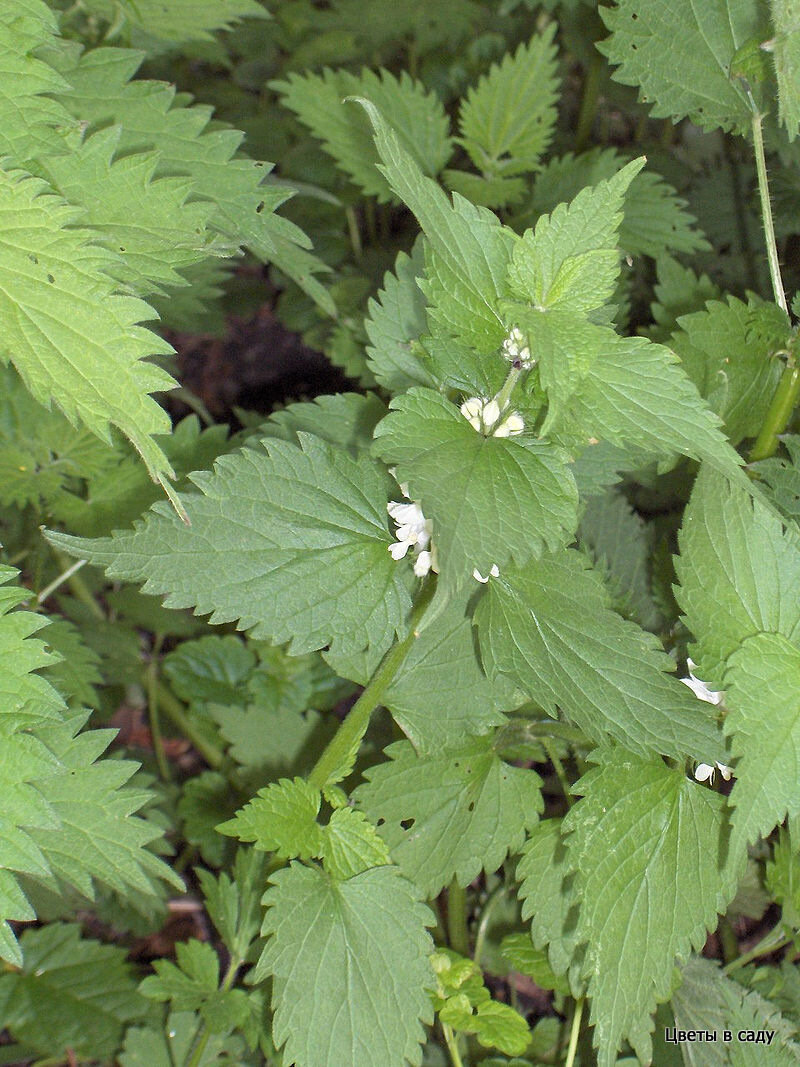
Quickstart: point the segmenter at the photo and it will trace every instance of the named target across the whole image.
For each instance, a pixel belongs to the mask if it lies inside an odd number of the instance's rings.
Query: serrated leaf
[[[477,169],[484,173],[511,176],[536,169],[553,135],[557,115],[555,105],[558,95],[556,49],[553,43],[555,28],[554,22],[543,33],[520,45],[515,54],[507,53],[500,64],[494,64],[462,101],[459,115],[460,141]]]
[[[333,812],[324,833],[323,858],[325,869],[336,880],[343,881],[373,867],[391,864],[387,846],[363,813],[347,806]]]
[[[797,135],[800,124],[800,90],[797,86],[800,82],[800,8],[796,0],[770,0],[769,7],[774,36],[772,47],[778,91],[779,113],[780,120],[786,128],[789,140],[793,141]]]
[[[99,700],[96,688],[102,681],[99,666],[100,660],[96,653],[83,642],[76,627],[63,618],[50,624],[45,632],[47,643],[61,660],[44,668],[44,677],[68,700],[84,706],[99,707]]]
[[[725,663],[747,638],[763,633],[781,634],[793,644],[800,643],[800,535],[790,528],[784,529],[779,519],[761,502],[742,489],[731,486],[715,472],[702,468],[694,487],[679,536],[680,554],[674,562],[680,585],[674,592],[697,643],[692,647],[692,657],[699,665],[700,676],[714,689],[724,690]]]
[[[605,303],[613,293],[619,271],[618,233],[626,189],[645,164],[645,158],[641,157],[625,166],[613,177],[591,188],[584,188],[569,205],[563,203],[539,219],[534,230],[528,230],[514,247],[508,273],[508,282],[512,293],[517,299],[527,301],[539,311],[562,307],[577,313],[591,311]]]
[[[513,237],[489,211],[476,207],[456,194],[451,202],[438,185],[424,174],[377,109],[367,100],[359,99],[375,129],[375,140],[384,173],[392,189],[416,216],[430,243],[428,282],[424,288],[432,306],[430,315],[454,336],[480,348],[500,347],[506,331],[495,303],[502,291]]]
[[[388,463],[395,464],[398,481],[409,484],[411,497],[419,501],[426,516],[434,523],[433,541],[437,551],[441,576],[452,588],[465,584],[475,568],[487,575],[494,564],[502,568],[513,559],[520,563],[570,539],[577,524],[577,492],[563,454],[547,443],[527,439],[497,438],[476,432],[456,407],[437,392],[415,388],[392,401],[390,415],[376,428],[376,452]]]
[[[346,102],[346,97],[363,97],[369,100],[385,117],[396,133],[403,148],[426,175],[435,176],[448,160],[452,149],[449,135],[449,122],[439,99],[404,72],[399,79],[384,69],[379,75],[365,68],[358,77],[342,69],[334,70],[326,68],[321,75],[290,73],[286,81],[271,82],[269,87],[282,94],[283,101],[323,144],[324,148],[365,194],[385,203],[392,198],[390,185],[377,166],[378,158],[367,117],[357,108]]]
[[[253,628],[253,636],[279,643],[290,641],[293,654],[315,650],[329,643],[346,649],[363,649],[369,642],[390,639],[410,604],[402,573],[387,551],[391,542],[385,508],[391,482],[365,456],[356,460],[303,433],[300,446],[266,438],[261,446],[219,459],[213,473],[196,473],[192,479],[202,492],[183,498],[193,526],[182,526],[163,505],[157,505],[135,529],[93,542],[50,532],[49,537],[60,548],[106,566],[110,576],[145,580],[144,592],[168,594],[164,603],[170,607],[194,607],[198,614],[210,612],[215,624],[239,619],[240,628]]]
[[[734,809],[732,847],[741,848],[767,834],[787,815],[794,816],[800,812],[800,651],[779,633],[758,633],[744,639],[728,660],[725,677],[726,701],[730,709],[725,724],[736,762],[736,780],[730,800]]]
[[[654,325],[646,331],[649,338],[662,344],[668,342],[681,316],[704,310],[708,301],[717,299],[720,295],[719,289],[706,274],[698,275],[690,268],[684,266],[670,256],[661,256],[657,264],[658,283],[654,286],[655,302],[650,305]]]
[[[197,639],[183,642],[163,659],[163,669],[176,695],[188,703],[239,703],[243,696],[244,685],[249,679],[256,664],[256,655],[242,640],[233,635],[209,635]]]
[[[526,187],[526,180],[519,176],[507,178],[499,176],[489,177],[459,170],[445,169],[442,174],[442,178],[448,189],[458,194],[475,205],[496,209],[517,204],[524,198]]]
[[[171,1001],[175,1011],[193,1011],[200,1007],[205,999],[216,992],[219,984],[219,960],[211,944],[193,939],[176,944],[177,966],[168,960],[156,960],[153,965],[156,973],[145,978],[141,984],[140,990],[145,997],[158,1001]]]
[[[373,393],[363,394],[345,392],[317,397],[313,401],[295,403],[273,413],[257,430],[258,434],[298,443],[300,432],[309,433],[343,449],[356,456],[371,443],[375,426],[385,416],[387,409],[383,401]]]
[[[255,842],[257,849],[274,852],[282,858],[298,858],[307,859],[321,855],[324,838],[322,829],[316,821],[321,802],[321,792],[303,779],[283,779],[264,788],[231,820],[217,827],[219,832],[247,842]]]
[[[661,616],[652,594],[652,581],[650,559],[653,549],[652,528],[632,509],[623,494],[610,489],[604,495],[591,497],[586,503],[579,529],[579,542],[599,570],[605,574],[615,608],[620,613],[638,623],[643,629],[654,630],[658,627]]]
[[[343,1064],[395,1064],[407,1060],[416,1067],[422,1062],[420,1045],[425,1039],[421,1022],[433,1021],[427,989],[435,983],[428,958],[433,946],[425,927],[433,922],[431,912],[419,902],[415,888],[392,867],[374,867],[338,884],[322,871],[295,864],[274,874],[264,900],[267,907],[262,933],[270,938],[256,968],[256,980],[273,975],[274,1041],[284,1046],[284,1061],[310,1067],[339,1067]]]
[[[558,977],[551,968],[546,951],[535,947],[529,933],[516,933],[504,937],[499,948],[504,959],[512,969],[531,978],[538,986],[544,989],[554,990],[566,996],[572,995],[567,979]]]
[[[465,597],[454,599],[437,617],[435,625],[423,629],[381,699],[417,751],[424,754],[436,754],[455,737],[483,734],[506,721],[501,710],[515,706],[515,691],[511,685],[489,681],[483,671],[476,654],[471,625],[466,613]],[[388,647],[372,646],[368,651],[346,657],[326,651],[325,658],[338,673],[363,685],[367,683]],[[453,679],[457,679],[465,699],[453,700]]]
[[[234,243],[246,245],[259,259],[269,260],[291,277],[327,314],[335,315],[333,301],[313,274],[328,268],[306,250],[311,243],[298,227],[273,212],[292,192],[279,184],[262,185],[272,165],[249,159],[238,152],[244,134],[216,123],[209,125],[213,109],[203,105],[187,106],[189,99],[184,95],[176,97],[174,87],[161,81],[131,80],[144,57],[142,52],[111,48],[97,48],[82,54],[70,49],[52,58],[71,88],[58,94],[59,102],[78,119],[98,128],[118,124],[122,129],[118,152],[159,151],[160,163],[155,176],[186,175],[191,179],[193,196],[214,204],[212,227]]]
[[[587,943],[585,968],[599,1067],[613,1067],[621,1042],[627,1038],[643,1061],[651,1058],[651,1012],[672,993],[672,970],[675,957],[686,959],[691,948],[700,951],[720,912],[736,892],[736,871],[718,869],[726,838],[724,797],[688,779],[682,770],[667,767],[659,758],[643,763],[619,749],[603,753],[601,765],[584,776],[573,790],[583,796],[565,818],[570,863],[576,873],[576,888],[581,901],[577,935]]]
[[[115,257],[94,243],[91,232],[73,227],[78,212],[52,193],[46,183],[19,171],[0,170],[0,270],[5,278],[0,304],[0,322],[3,326],[3,362],[12,361],[34,396],[48,407],[54,401],[73,423],[79,421],[104,441],[110,442],[110,426],[116,426],[136,447],[154,478],[172,474],[168,461],[153,435],[168,432],[171,424],[166,413],[148,394],[173,388],[174,380],[164,371],[145,360],[147,356],[172,352],[170,345],[138,324],[155,316],[144,302],[116,293],[112,276]]]
[[[169,4],[156,0],[87,0],[86,8],[112,21],[122,14],[134,31],[136,43],[140,44],[150,38],[168,42],[173,46],[183,41],[196,40],[213,40],[213,32],[232,29],[243,18],[268,18],[268,12],[255,0],[170,0]]]
[[[458,1031],[474,1034],[482,1048],[496,1048],[508,1055],[516,1055],[525,1051],[530,1041],[530,1031],[525,1018],[510,1006],[491,999],[487,990],[484,997],[474,1006],[465,994],[457,994],[448,998],[439,1012],[441,1022]]]
[[[123,949],[81,938],[79,926],[53,923],[43,928],[26,930],[19,939],[24,961],[19,972],[0,974],[0,997],[3,1003],[3,1023],[15,1038],[44,1056],[72,1052],[90,1060],[109,1058],[116,1051],[126,1024],[144,1017],[148,1008],[137,992],[137,984]]]
[[[781,827],[773,848],[771,860],[765,865],[764,876],[765,887],[770,896],[782,909],[782,920],[796,930],[800,927],[800,852],[794,843],[792,834]]]
[[[796,435],[783,435],[781,440],[788,453],[788,457],[774,457],[752,464],[752,468],[760,479],[770,487],[771,492],[770,497],[783,515],[796,522],[800,519],[800,438]]]
[[[261,920],[260,900],[267,866],[265,859],[257,850],[240,848],[237,852],[231,875],[224,871],[216,877],[209,871],[199,868],[195,871],[203,893],[207,911],[229,952],[238,959],[244,960],[259,931]]]
[[[758,0],[717,0],[699,5],[690,0],[619,0],[614,8],[602,8],[601,15],[612,36],[597,46],[618,69],[612,74],[616,81],[639,88],[641,100],[650,105],[653,118],[671,118],[675,122],[687,116],[697,125],[707,130],[718,128],[743,133],[749,130],[752,112],[743,87],[730,77],[730,66],[738,50],[748,41],[764,31],[764,10]]]
[[[199,1054],[196,1067],[207,1067],[219,1063],[228,1063],[244,1056],[244,1044],[238,1037],[226,1038],[207,1033],[204,1021],[198,1014],[187,1012],[173,1012],[168,1017],[164,1026],[160,1029],[132,1027],[126,1032],[124,1049],[120,1057],[121,1067],[174,1067],[178,1064],[184,1064],[198,1047],[198,1039],[204,1034],[205,1043]]]
[[[232,853],[232,843],[217,831],[218,824],[233,818],[241,801],[224,775],[215,771],[207,770],[190,778],[184,783],[177,807],[178,814],[182,822],[182,832],[187,842],[197,847],[204,861],[216,867],[224,866]]]
[[[656,752],[682,759],[723,760],[724,746],[710,706],[696,699],[670,672],[674,666],[655,637],[610,610],[604,584],[582,555],[571,548],[528,565],[524,570],[509,570],[492,580],[474,615],[484,662],[491,674],[497,671],[507,674],[553,717],[558,709],[601,745],[612,738],[644,758]]]
[[[519,849],[526,829],[534,825],[543,807],[540,791],[541,779],[533,771],[506,765],[494,751],[490,737],[472,739],[437,754],[418,756],[408,741],[397,742],[385,750],[391,760],[366,770],[367,782],[355,791],[354,798],[378,826],[394,860],[405,874],[431,898],[455,878],[465,887],[483,870],[490,873],[498,868],[508,853]]]
[[[401,251],[397,257],[393,274],[388,272],[384,276],[383,289],[379,291],[376,299],[370,299],[365,327],[371,345],[367,348],[367,362],[378,383],[391,392],[400,392],[414,385],[431,386],[435,383],[412,346],[427,328],[425,299],[417,281],[423,271],[421,242],[416,244],[412,258]]]
[[[550,965],[557,976],[565,976],[573,996],[581,996],[583,991],[579,968],[584,954],[577,931],[577,910],[579,902],[562,832],[562,820],[550,818],[539,822],[531,831],[516,869],[523,919],[531,919],[531,940],[537,950],[546,949]]]
[[[666,251],[690,253],[709,248],[708,244],[695,227],[695,219],[686,209],[686,202],[660,174],[648,168],[635,176],[625,194],[622,220],[619,226],[619,246],[627,254],[662,258]],[[562,202],[572,200],[586,187],[610,180],[625,165],[626,157],[614,149],[598,147],[577,155],[569,153],[548,161],[536,179],[529,204],[515,221],[516,226],[532,224],[541,215],[551,212]]]
[[[683,367],[711,408],[723,419],[728,437],[735,444],[745,437],[756,437],[765,419],[782,372],[782,363],[774,356],[788,345],[790,329],[788,317],[772,303],[765,303],[752,295],[746,304],[729,295],[726,302],[708,301],[705,310],[682,316],[678,321],[679,330],[672,334],[670,345],[680,357]]]

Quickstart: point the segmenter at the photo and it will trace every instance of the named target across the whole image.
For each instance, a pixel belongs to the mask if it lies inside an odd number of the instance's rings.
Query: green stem
[[[37,608],[41,606],[64,582],[69,582],[73,575],[86,564],[87,560],[77,560],[38,594],[36,600]]]
[[[65,558],[58,550],[53,550],[53,554],[64,572],[72,571],[65,579],[74,597],[87,606],[95,617],[105,622],[105,615],[84,581],[78,572],[79,568],[67,567]]]
[[[435,580],[429,579],[424,585],[412,610],[409,625],[409,631],[405,638],[390,648],[381,661],[370,680],[316,763],[308,778],[310,784],[320,789],[338,783],[350,773],[359,746],[368,726],[371,715],[419,636],[418,626],[432,599],[436,586]]]
[[[147,697],[148,715],[153,749],[160,777],[163,782],[170,782],[171,774],[164,747],[159,715],[158,694],[158,658],[163,638],[156,636],[149,663],[146,670],[145,683]]]
[[[770,274],[776,304],[788,315],[788,307],[782,280],[771,208],[762,128],[763,116],[758,110],[752,97],[748,93],[753,111],[752,128],[762,219]]]
[[[186,714],[183,706],[161,680],[157,680],[155,688],[159,705],[174,724],[192,743],[211,768],[219,769],[225,758],[223,752],[197,730]]]
[[[345,214],[354,258],[358,264],[362,261],[363,251],[361,237],[354,207],[349,204],[345,209]]]
[[[584,999],[580,998],[577,1002],[573,1016],[569,1044],[565,1061],[564,1067],[574,1067],[584,1005]]]
[[[729,920],[724,916],[722,916],[718,927],[718,933],[722,949],[723,956],[726,965],[730,964],[738,958],[739,954],[738,943],[735,932]]]
[[[454,877],[448,890],[447,917],[448,939],[452,949],[464,957],[469,957],[469,939],[467,927],[467,909],[466,890],[460,886]]]
[[[501,413],[505,410],[510,400],[513,391],[523,372],[523,368],[512,366],[504,383],[500,390],[496,395],[495,398]]]
[[[586,73],[583,90],[574,143],[575,150],[578,154],[586,145],[589,139],[596,114],[603,63],[601,56],[594,56]]]
[[[442,1029],[445,1040],[453,1067],[465,1067],[459,1051],[457,1039],[451,1027],[447,1024],[442,1023]]]
[[[491,894],[482,911],[476,930],[473,958],[476,965],[480,966],[485,941],[490,922],[497,905],[505,896],[507,891],[505,883],[501,883]]]
[[[772,456],[777,449],[780,435],[786,429],[796,404],[800,396],[800,369],[795,364],[794,356],[790,354],[788,361],[759,434],[750,452],[749,461],[755,462]]]
[[[203,1023],[199,1037],[190,1058],[186,1063],[186,1067],[199,1067],[211,1035],[208,1025]],[[231,987],[242,961],[232,957],[221,986],[221,992],[227,992]]]
[[[572,807],[573,801],[571,793],[571,785],[568,779],[561,761],[553,746],[548,738],[542,737],[541,743],[555,771],[562,789],[568,807]]]
[[[792,941],[791,937],[782,931],[779,926],[772,930],[753,948],[735,959],[723,968],[723,973],[728,975],[744,966],[760,956],[768,954],[784,947]]]

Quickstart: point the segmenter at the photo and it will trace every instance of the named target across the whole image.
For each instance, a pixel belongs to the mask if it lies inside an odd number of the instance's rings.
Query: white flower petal
[[[483,410],[482,417],[485,428],[493,427],[500,417],[500,409],[496,400],[492,399],[485,403]]]
[[[411,544],[407,541],[398,541],[387,547],[394,560],[399,560],[405,557],[406,554]]]
[[[722,764],[718,763],[716,765],[719,770],[722,777],[725,781],[729,781],[731,779],[733,772],[732,768]]]
[[[422,551],[417,556],[413,566],[414,574],[418,577],[424,577],[430,572],[432,565],[432,554],[428,551]]]
[[[695,779],[699,782],[708,782],[713,784],[715,769],[713,766],[704,763],[700,763],[695,769],[694,774]]]

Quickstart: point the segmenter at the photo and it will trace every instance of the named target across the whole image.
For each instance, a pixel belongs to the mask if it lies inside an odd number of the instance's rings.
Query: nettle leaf
[[[578,533],[580,546],[589,554],[597,569],[605,575],[615,609],[645,629],[654,630],[659,626],[661,615],[652,593],[651,558],[654,540],[651,527],[633,510],[621,492],[609,489],[604,495],[591,497],[586,502]]]
[[[719,288],[706,274],[698,275],[690,268],[684,266],[670,256],[660,256],[657,265],[657,282],[654,288],[655,300],[650,309],[654,324],[646,332],[651,339],[660,343],[668,342],[681,316],[704,310],[708,302],[721,296]]]
[[[197,867],[195,872],[202,888],[207,911],[226,947],[232,955],[241,960],[246,958],[251,945],[258,935],[261,922],[260,899],[265,878],[266,864],[265,858],[254,849],[238,849],[231,876],[223,871],[216,878],[211,872]]]
[[[474,615],[483,659],[491,677],[496,672],[507,674],[553,717],[557,708],[599,744],[607,743],[610,737],[643,757],[658,753],[680,759],[687,756],[708,762],[723,761],[724,743],[714,720],[712,706],[699,700],[670,673],[675,667],[656,637],[616,614],[608,605],[608,594],[600,575],[592,571],[586,557],[571,548],[516,570],[509,569],[491,581]]]
[[[40,0],[28,0],[24,6],[24,13],[19,3],[5,5],[0,15],[0,113],[3,119],[0,135],[0,157],[9,157],[21,162],[40,154],[64,151],[64,135],[70,127],[76,128],[78,123],[72,123],[68,114],[49,94],[61,92],[68,86],[56,71],[37,55],[42,46],[50,45],[58,31],[57,15]]]
[[[760,479],[770,487],[770,498],[784,516],[796,522],[800,519],[800,435],[783,435],[781,440],[788,453],[788,457],[774,457],[751,464],[752,468]]]
[[[455,337],[479,348],[498,348],[507,334],[496,305],[497,299],[503,292],[507,267],[514,236],[491,212],[474,206],[456,193],[451,201],[440,187],[422,172],[414,159],[403,147],[399,138],[372,103],[362,98],[358,101],[365,108],[375,131],[375,143],[382,162],[381,169],[393,190],[416,216],[429,241],[428,282],[422,287],[431,304],[430,315]]]
[[[184,783],[177,806],[177,812],[182,824],[181,831],[186,841],[198,848],[201,856],[206,863],[216,867],[224,866],[229,860],[233,851],[232,843],[217,831],[219,824],[234,817],[242,798],[233,791],[227,778],[218,772],[207,770],[190,778]]]
[[[485,987],[480,967],[472,961],[449,950],[438,950],[431,959],[437,980],[437,990],[434,1002],[440,1022],[459,1032],[474,1034],[482,1047],[498,1049],[509,1056],[521,1054],[529,1045],[531,1034],[525,1018],[510,1006],[492,999],[489,990]]]
[[[345,650],[357,650],[391,638],[410,605],[403,570],[391,559],[386,504],[393,482],[365,457],[356,459],[307,434],[299,434],[300,446],[273,439],[219,459],[213,472],[200,472],[191,477],[202,492],[183,498],[193,525],[185,528],[163,505],[156,505],[133,530],[92,541],[49,533],[52,544],[105,566],[110,576],[145,581],[144,592],[166,595],[167,607],[194,607],[197,614],[211,613],[211,622],[220,623],[239,619],[240,629],[253,628],[253,636],[279,643],[290,641],[293,654],[312,651],[330,643]]]
[[[501,568],[513,559],[520,563],[570,539],[577,525],[577,490],[563,454],[549,443],[528,439],[486,437],[474,430],[455,405],[434,391],[416,388],[392,401],[390,415],[376,428],[376,452],[389,464],[395,464],[397,480],[409,485],[411,498],[420,501],[424,513],[434,524],[433,542],[437,551],[442,579],[452,587],[464,585],[475,568],[487,575],[494,564]]]
[[[448,160],[452,150],[448,118],[439,98],[403,71],[399,80],[385,69],[379,75],[366,68],[357,76],[346,71],[326,68],[321,75],[289,73],[287,80],[270,82],[269,87],[282,94],[282,103],[296,113],[337,163],[368,196],[375,196],[380,203],[392,200],[392,189],[378,167],[378,157],[366,115],[346,101],[346,97],[365,97],[383,114],[396,133],[403,149],[425,174],[435,176]]]
[[[417,891],[393,866],[374,867],[340,883],[320,870],[294,863],[270,876],[273,884],[263,898],[268,909],[261,932],[269,938],[254,975],[256,981],[273,977],[274,1041],[284,1048],[285,1061],[309,1067],[333,1067],[353,1063],[399,1064],[404,1059],[419,1067],[425,1035],[421,1022],[431,1023],[432,1013],[428,990],[435,984],[428,957],[434,947],[425,927],[434,923],[432,913],[418,900]]]
[[[535,948],[531,936],[525,932],[505,935],[500,945],[500,951],[502,958],[510,968],[533,979],[536,984],[542,988],[556,991],[566,996],[571,995],[571,989],[567,980],[556,975],[551,967],[545,950]]]
[[[700,675],[713,689],[724,690],[725,663],[747,638],[763,633],[782,634],[791,644],[800,644],[800,536],[795,529],[785,528],[773,512],[745,490],[730,485],[715,472],[702,468],[695,484],[679,535],[680,555],[674,560],[680,585],[674,590],[688,627],[696,638],[691,657],[698,662]]]
[[[736,780],[730,799],[733,809],[733,843],[744,851],[745,846],[768,834],[786,815],[793,816],[800,813],[800,650],[779,633],[758,633],[744,639],[729,659],[725,676],[726,701],[729,711],[724,728],[731,738],[731,748],[736,761]]]
[[[553,22],[543,33],[520,45],[515,54],[507,53],[500,64],[494,64],[462,101],[459,114],[460,141],[477,169],[486,174],[507,177],[535,170],[553,135],[557,114],[555,105],[558,98],[557,51],[553,42],[556,26]]]
[[[272,165],[246,158],[238,151],[244,134],[211,121],[212,109],[206,105],[187,106],[190,98],[163,82],[133,78],[145,55],[140,51],[99,47],[81,55],[77,50],[67,50],[50,57],[70,86],[69,91],[59,92],[58,100],[70,114],[98,129],[117,124],[122,128],[118,152],[123,155],[133,152],[158,151],[161,160],[155,176],[187,175],[192,181],[192,197],[213,203],[212,228],[237,245],[244,244],[260,259],[270,261],[293,279],[327,314],[336,314],[331,297],[313,275],[326,267],[306,250],[311,243],[298,227],[273,212],[292,194],[288,188],[277,184],[263,185]]]
[[[780,121],[785,125],[790,142],[796,138],[800,124],[800,32],[798,20],[799,12],[796,0],[770,0],[769,4],[771,21],[774,32],[772,47],[778,91],[779,113]]]
[[[730,77],[730,65],[737,51],[752,38],[769,36],[764,19],[764,6],[757,0],[718,0],[698,6],[691,0],[618,0],[615,7],[601,9],[601,15],[612,36],[597,46],[618,69],[613,74],[614,80],[638,87],[642,101],[652,105],[651,113],[654,118],[671,118],[676,122],[685,117],[706,130],[718,128],[743,133],[749,131],[752,113],[743,85]]]
[[[84,209],[80,221],[97,232],[97,239],[122,258],[118,267],[111,263],[108,269],[121,282],[130,284],[140,296],[161,291],[163,286],[186,286],[186,281],[178,271],[213,254],[234,254],[235,246],[223,242],[206,229],[214,208],[209,202],[185,202],[194,185],[190,179],[170,177],[152,180],[161,156],[155,152],[138,153],[113,160],[123,131],[117,126],[100,131],[88,138],[70,154],[49,158],[44,162],[44,170],[54,189],[68,201]]]
[[[4,1025],[15,1039],[44,1056],[67,1054],[68,1050],[88,1060],[104,1060],[113,1056],[119,1045],[125,1025],[146,1015],[148,1006],[137,993],[137,983],[131,966],[126,960],[126,950],[81,937],[80,926],[52,923],[42,928],[23,931],[20,940],[23,957],[18,972],[0,974],[0,1000]]]
[[[123,1067],[173,1067],[177,1064],[185,1064],[198,1049],[200,1039],[204,1042],[198,1057],[196,1067],[211,1067],[215,1064],[235,1062],[245,1056],[244,1043],[239,1037],[224,1037],[209,1033],[203,1018],[194,1012],[171,1012],[167,1018],[164,1027],[154,1028],[132,1027],[126,1031],[124,1049],[118,1060]]]
[[[388,847],[374,827],[367,819],[364,813],[349,807],[334,809],[325,831],[322,853],[325,869],[337,880],[343,881],[371,868],[391,864]]]
[[[301,778],[283,779],[264,788],[231,820],[217,827],[218,831],[246,842],[255,842],[257,849],[274,852],[282,858],[298,858],[307,859],[321,855],[323,847],[323,832],[316,820],[321,804],[321,791]]]
[[[365,773],[368,782],[357,788],[353,796],[379,828],[393,858],[403,872],[431,898],[455,878],[465,887],[483,870],[490,873],[498,868],[509,852],[517,851],[523,840],[525,831],[536,823],[543,808],[540,777],[533,771],[506,765],[494,750],[491,737],[475,738],[436,754],[419,756],[408,741],[395,742],[385,750],[391,761],[369,768]]]
[[[730,868],[718,871],[726,833],[724,797],[688,779],[682,770],[667,767],[659,758],[644,762],[619,749],[598,754],[601,764],[577,783],[573,791],[583,796],[564,819],[569,856],[581,902],[577,935],[587,943],[585,968],[599,1067],[613,1067],[621,1041],[628,1039],[644,1063],[651,1059],[652,1014],[658,1002],[669,999],[674,958],[686,958],[692,948],[699,951],[736,889],[736,873]]]
[[[645,164],[645,158],[641,157],[625,166],[613,177],[591,188],[583,189],[570,204],[560,203],[550,215],[541,216],[533,230],[527,230],[514,248],[508,272],[508,283],[515,298],[529,302],[539,311],[562,307],[577,313],[591,311],[605,303],[613,294],[619,270],[617,239],[626,189]]]
[[[566,977],[573,995],[577,997],[584,992],[580,973],[584,950],[577,932],[578,897],[575,890],[575,877],[570,865],[562,830],[563,820],[550,818],[541,821],[531,829],[516,870],[516,878],[520,884],[519,895],[522,905],[522,918],[531,921],[531,940],[536,949],[546,949],[549,962],[555,975]]]
[[[707,249],[709,245],[695,227],[695,219],[686,209],[687,203],[660,174],[648,168],[634,176],[625,194],[618,244],[625,253],[662,258],[666,251],[689,253]],[[613,178],[628,161],[617,149],[596,147],[577,156],[572,153],[550,159],[536,178],[530,200],[514,224],[523,224],[555,209],[562,202],[572,200],[585,188]]]
[[[151,308],[142,301],[115,293],[112,279],[114,256],[94,243],[92,234],[73,225],[80,214],[49,190],[47,184],[22,172],[0,169],[0,271],[5,279],[0,301],[0,321],[3,326],[2,362],[12,361],[34,396],[48,407],[54,401],[73,422],[80,421],[101,439],[110,442],[110,425],[117,426],[139,451],[154,479],[171,475],[171,467],[153,435],[170,431],[170,419],[149,393],[172,389],[176,383],[164,370],[144,360],[148,355],[172,353],[172,346],[138,324],[155,316]]]
[[[717,961],[692,956],[681,969],[682,981],[671,1000],[676,1028],[687,1030],[715,1030],[719,1036],[726,1029],[737,1035],[741,1031],[763,1032],[772,1030],[776,1032],[770,1045],[750,1045],[736,1041],[732,1043],[685,1044],[684,1055],[687,1067],[760,1067],[781,1067],[800,1062],[800,1046],[792,1040],[797,1030],[788,1017],[782,1015],[776,1004],[725,976]]]
[[[388,411],[385,404],[375,393],[360,394],[344,392],[317,397],[312,401],[293,403],[278,411],[272,413],[268,419],[259,425],[253,434],[277,438],[299,444],[301,432],[309,433],[347,451],[354,456],[370,445],[375,427]],[[246,443],[258,447],[258,439],[250,438]]]
[[[522,702],[512,685],[502,678],[491,681],[484,674],[476,653],[471,624],[466,614],[466,597],[457,597],[437,616],[435,625],[423,629],[388,687],[381,696],[381,701],[420,754],[437,754],[455,737],[484,734],[507,720],[501,712]],[[338,673],[365,686],[389,647],[371,646],[369,650],[345,657],[326,651],[325,658]],[[457,679],[459,698],[454,700],[454,679]]]
[[[423,274],[422,244],[418,242],[411,258],[401,251],[396,258],[394,274],[387,272],[377,298],[369,301],[365,328],[371,344],[367,349],[367,362],[377,382],[390,392],[403,391],[415,385],[434,386],[434,380],[412,346],[427,329],[426,302],[417,279]]]
[[[726,433],[734,445],[744,437],[754,437],[760,431],[782,372],[782,362],[774,357],[776,352],[786,347],[791,329],[788,316],[774,304],[765,302],[752,295],[746,304],[729,295],[726,302],[709,300],[705,310],[682,316],[678,321],[679,330],[672,335],[670,346],[677,352],[687,373],[711,407],[724,421]]]
[[[140,31],[136,36],[136,43],[141,44],[141,39],[156,38],[160,41],[168,41],[171,45],[190,40],[214,40],[213,34],[217,31],[230,29],[243,18],[269,18],[268,12],[255,0],[185,0],[170,0],[169,5],[157,0],[86,0],[86,8],[112,21],[120,15],[119,7],[129,24]]]

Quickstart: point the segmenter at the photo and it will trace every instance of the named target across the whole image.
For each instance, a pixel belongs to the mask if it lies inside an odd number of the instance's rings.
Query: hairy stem
[[[348,775],[352,767],[359,746],[368,726],[371,715],[419,636],[418,626],[432,599],[436,586],[435,579],[427,579],[412,609],[408,632],[405,638],[391,647],[384,656],[367,685],[314,766],[308,778],[310,784],[320,789],[337,783]]]
[[[469,956],[469,939],[467,927],[467,911],[466,890],[460,886],[454,877],[448,890],[447,918],[448,936],[450,947],[461,955],[467,957]]]
[[[791,352],[788,361],[759,434],[750,452],[749,461],[755,462],[772,456],[777,449],[780,435],[786,429],[800,395],[800,369],[796,365],[794,357]]]
[[[751,96],[749,97],[753,109],[752,128],[762,220],[771,280],[776,304],[788,315],[788,307],[782,280],[777,246],[771,208],[763,136],[763,115],[759,112]]]
[[[221,766],[225,758],[223,752],[197,730],[187,715],[182,705],[162,681],[156,680],[155,690],[160,707],[180,731],[194,746],[211,768],[217,769]]]
[[[575,1010],[573,1015],[569,1043],[564,1067],[574,1067],[581,1025],[584,1003],[584,999],[580,998],[576,1003]]]
[[[792,940],[791,936],[784,932],[781,927],[776,927],[768,933],[758,944],[723,967],[723,973],[728,975],[763,955],[769,954],[789,944]]]
[[[523,368],[512,366],[503,385],[495,398],[501,413],[505,410],[510,400],[513,391],[523,372]]]

